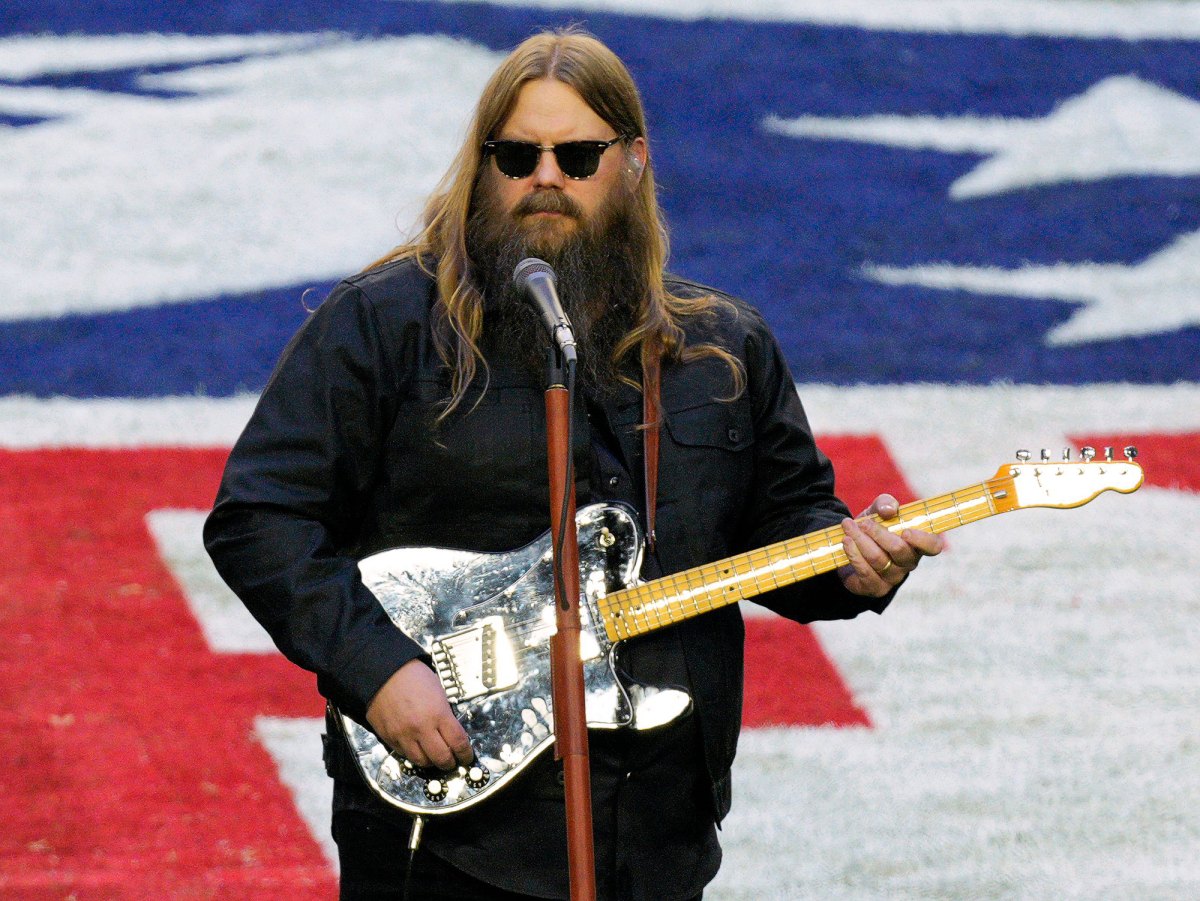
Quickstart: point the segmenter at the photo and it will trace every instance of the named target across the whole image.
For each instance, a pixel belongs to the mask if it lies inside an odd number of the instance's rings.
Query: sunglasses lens
[[[570,142],[556,146],[555,153],[558,164],[563,174],[570,178],[577,179],[582,179],[590,177],[596,173],[604,146],[595,142]]]
[[[586,179],[594,175],[598,170],[600,159],[605,150],[620,139],[611,141],[584,141],[568,142],[554,146],[553,150],[559,167],[564,175],[572,179]],[[532,143],[516,141],[495,141],[485,143],[485,150],[494,156],[498,170],[508,178],[521,179],[529,176],[536,170],[542,149]]]
[[[504,141],[495,143],[493,152],[497,167],[502,174],[510,178],[524,178],[532,174],[537,165],[540,152],[536,146],[528,143],[511,141]]]

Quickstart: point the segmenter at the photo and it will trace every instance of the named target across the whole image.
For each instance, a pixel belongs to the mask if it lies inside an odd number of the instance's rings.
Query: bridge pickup
[[[469,628],[448,635],[433,642],[430,651],[435,667],[449,698],[453,702],[463,701],[513,687],[519,680],[519,673],[512,645],[501,617],[497,616],[482,620]]]

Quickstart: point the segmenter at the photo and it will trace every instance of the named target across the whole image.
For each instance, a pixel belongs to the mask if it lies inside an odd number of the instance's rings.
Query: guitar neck
[[[842,547],[844,533],[840,524],[613,593],[600,600],[599,607],[609,639],[613,641],[627,639],[836,569],[850,562]],[[884,522],[877,516],[871,517],[895,534],[911,527],[938,534],[1015,508],[1010,479],[996,478],[968,488],[904,505],[895,519]]]

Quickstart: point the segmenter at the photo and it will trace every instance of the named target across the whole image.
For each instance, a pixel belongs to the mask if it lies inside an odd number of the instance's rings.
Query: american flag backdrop
[[[947,554],[925,563],[884,616],[804,628],[748,610],[746,719],[714,899],[1187,899],[1200,897],[1200,133],[1200,3],[1102,0],[600,0],[505,2],[39,2],[8,0],[0,14],[0,718],[0,896],[18,898],[331,898],[337,895],[314,678],[286,663],[211,570],[198,536],[225,458],[285,342],[332,284],[401,240],[461,140],[470,106],[503,53],[538,28],[582,23],[626,60],[643,90],[662,202],[672,226],[672,270],[741,295],[762,309],[782,343],[810,417],[853,508],[885,489],[908,501],[983,481],[1020,448],[1138,445],[1147,485],[1130,497],[1107,493],[1081,509],[1023,511],[951,533]]]

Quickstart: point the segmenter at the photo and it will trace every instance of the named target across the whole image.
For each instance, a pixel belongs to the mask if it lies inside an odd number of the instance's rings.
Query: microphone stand
[[[596,885],[585,692],[580,651],[581,624],[579,611],[580,571],[576,523],[576,503],[570,441],[574,382],[574,361],[567,363],[559,347],[552,346],[549,352],[549,375],[545,398],[555,601],[557,630],[550,643],[555,758],[563,762],[570,891],[571,901],[595,901]]]

